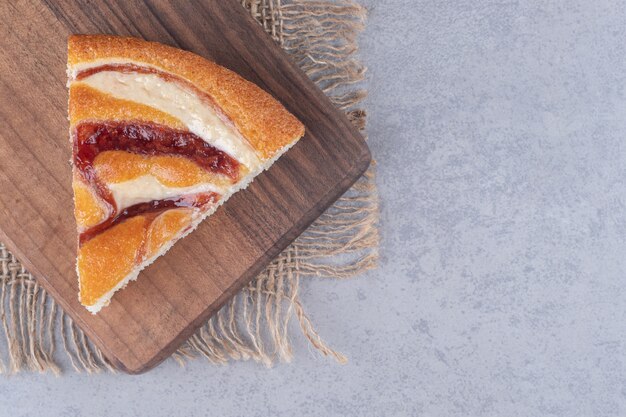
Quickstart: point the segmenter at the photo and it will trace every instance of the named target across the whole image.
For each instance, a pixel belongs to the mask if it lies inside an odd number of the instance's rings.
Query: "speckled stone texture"
[[[255,363],[237,363],[224,367],[195,362],[182,369],[171,361],[143,376],[106,375],[91,376],[68,373],[60,378],[28,374],[0,378],[0,416],[206,416],[314,415],[319,416],[622,416],[626,414],[626,96],[625,7],[621,1],[460,1],[366,0],[372,12],[362,43],[362,57],[369,67],[369,140],[378,163],[382,213],[382,263],[380,269],[354,281],[313,280],[304,282],[303,299],[322,336],[351,358],[348,365],[339,366],[308,351],[304,340],[296,340],[296,362],[268,370]]]

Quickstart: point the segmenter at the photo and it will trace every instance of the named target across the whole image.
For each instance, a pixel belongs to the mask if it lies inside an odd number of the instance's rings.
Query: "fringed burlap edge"
[[[213,363],[223,364],[231,360],[254,360],[269,366],[277,360],[291,361],[293,354],[290,338],[290,322],[293,317],[306,338],[317,351],[342,363],[347,360],[343,354],[329,347],[315,329],[306,313],[299,294],[300,280],[309,277],[350,278],[374,267],[377,261],[378,235],[378,199],[374,177],[374,163],[363,177],[270,265],[212,318],[174,354],[173,358],[182,364],[190,358],[203,357]],[[364,8],[350,1],[294,1],[283,5],[280,0],[245,0],[241,3],[265,29],[289,54],[361,131],[365,128],[365,112],[357,107],[366,95],[365,91],[354,87],[363,80],[365,69],[356,59],[358,33],[363,29],[366,12]],[[85,335],[55,303],[7,249],[0,243],[0,322],[6,341],[7,352],[0,352],[0,373],[15,373],[21,370],[61,372],[55,358],[64,352],[76,371],[96,372],[114,369]]]

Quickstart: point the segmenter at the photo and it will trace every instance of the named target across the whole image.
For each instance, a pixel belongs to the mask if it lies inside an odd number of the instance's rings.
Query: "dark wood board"
[[[129,1],[125,0],[83,1],[28,0],[0,2],[0,151],[0,237],[116,367],[131,373],[145,372],[165,359],[213,313],[259,272],[331,204],[364,172],[370,161],[369,150],[357,131],[235,0],[174,1]],[[136,36],[193,51],[235,71],[273,94],[306,125],[306,136],[246,190],[239,192],[196,230],[140,274],[139,279],[115,295],[111,304],[94,317],[78,303],[75,264],[76,242],[69,159],[71,151],[68,139],[66,72],[66,41],[71,33],[104,33]]]

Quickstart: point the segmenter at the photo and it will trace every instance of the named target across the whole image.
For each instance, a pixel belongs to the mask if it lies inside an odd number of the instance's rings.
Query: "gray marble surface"
[[[366,0],[372,14],[362,41],[362,56],[369,67],[369,132],[372,150],[379,164],[379,182],[382,201],[382,263],[378,270],[356,280],[342,282],[311,280],[303,284],[303,299],[324,338],[351,358],[343,367],[310,352],[301,336],[294,339],[297,353],[294,363],[268,369],[252,362],[213,367],[197,361],[182,369],[170,362],[143,376],[67,374],[61,377],[26,374],[0,379],[0,416],[223,416],[308,415],[331,416],[623,416],[626,412],[626,185],[626,55],[624,51],[626,12],[621,0],[505,1],[469,0],[450,1]]]

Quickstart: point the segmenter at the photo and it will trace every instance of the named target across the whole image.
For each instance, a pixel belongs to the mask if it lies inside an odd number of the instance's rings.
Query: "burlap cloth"
[[[378,204],[373,167],[360,180],[254,280],[212,318],[174,354],[173,358],[183,363],[189,358],[202,357],[213,363],[250,359],[270,365],[277,360],[288,361],[293,357],[289,334],[297,326],[288,326],[293,316],[307,340],[323,355],[332,357],[341,363],[346,361],[344,355],[329,347],[315,330],[304,309],[299,294],[300,279],[308,277],[349,278],[375,266],[377,259],[378,235],[377,226]],[[354,57],[357,47],[357,35],[364,28],[365,10],[353,2],[245,0],[241,3],[264,28],[291,56],[360,130],[365,127],[365,112],[357,107],[366,93],[354,85],[363,79],[364,68]],[[109,363],[65,313],[60,309],[12,254],[0,242],[0,320],[6,343],[0,342],[0,372],[13,373],[25,370],[61,372],[57,361],[60,355],[67,355],[75,371],[96,372],[107,369],[113,371]]]

